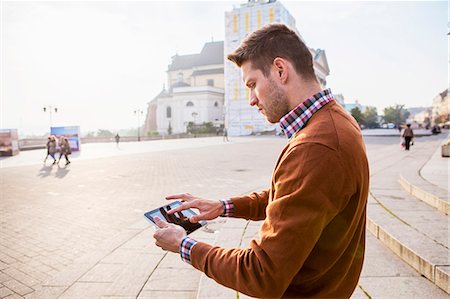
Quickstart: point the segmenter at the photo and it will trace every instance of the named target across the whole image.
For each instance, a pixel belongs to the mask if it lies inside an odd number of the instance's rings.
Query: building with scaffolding
[[[283,3],[273,0],[251,0],[225,13],[225,40],[224,47],[225,54],[233,52],[249,34],[265,25],[272,23],[281,23],[285,24],[295,31],[304,42],[306,43],[301,35],[296,28],[294,18],[282,4]],[[243,83],[240,70],[231,62],[225,61],[224,67],[225,71],[225,125],[228,129],[228,133],[233,136],[238,136],[256,134],[266,131],[272,131],[278,129],[278,126],[268,123],[262,115],[253,107],[249,106],[249,91]],[[324,50],[309,48],[314,60],[314,69],[317,77],[322,86],[326,87],[326,78],[329,74],[329,67]]]

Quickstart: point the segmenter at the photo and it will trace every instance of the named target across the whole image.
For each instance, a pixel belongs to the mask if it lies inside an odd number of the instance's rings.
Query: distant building
[[[449,104],[450,94],[449,89],[446,89],[435,97],[433,100],[431,118],[432,116],[432,124],[435,124],[444,123],[450,120],[449,109]]]
[[[170,131],[174,134],[181,133],[185,133],[189,122],[196,124],[211,122],[218,126],[223,123],[224,117],[223,107],[224,101],[224,45],[223,41],[206,43],[199,54],[183,55],[176,55],[172,57],[172,63],[168,66],[167,75],[167,90],[164,86],[162,91],[153,99],[148,104],[147,114],[144,129],[146,134],[157,131],[160,135],[168,135],[170,126]]]
[[[230,53],[237,48],[246,37],[254,31],[270,23],[281,23],[285,24],[295,31],[299,36],[303,40],[295,25],[295,20],[289,12],[281,3],[274,0],[251,0],[225,13],[225,53]],[[226,111],[225,122],[229,135],[248,135],[261,132],[274,130],[277,126],[268,123],[262,115],[253,107],[249,106],[249,91],[243,83],[240,70],[235,65],[228,61],[225,61],[225,107]],[[329,68],[324,49],[310,49],[313,59],[314,69],[319,82],[325,87],[326,85],[326,78],[329,74]]]
[[[345,110],[349,112],[350,114],[352,109],[357,108],[363,113],[366,108],[366,106],[362,105],[356,100],[354,103],[346,103],[344,106]]]
[[[431,108],[423,107],[413,107],[415,108],[410,108],[406,109],[410,112],[410,114],[406,122],[412,124],[414,128],[416,124],[416,127],[422,127],[427,125],[431,123]]]

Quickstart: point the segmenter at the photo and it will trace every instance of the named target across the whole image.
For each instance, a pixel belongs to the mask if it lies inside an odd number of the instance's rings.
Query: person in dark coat
[[[411,124],[407,124],[407,126],[403,132],[402,136],[404,139],[405,146],[405,150],[409,150],[410,148],[411,142],[414,136],[413,129],[412,131]]]
[[[49,136],[47,142],[47,154],[44,160],[44,165],[49,155],[50,156],[54,159],[53,164],[57,163],[56,162],[55,154],[56,152],[56,140],[55,136]]]
[[[71,163],[69,159],[68,160],[68,155],[72,154],[71,153],[71,150],[69,142],[67,137],[63,136],[62,138],[61,136],[60,151],[60,155],[58,161],[58,165],[60,161],[63,154],[66,160],[66,164],[64,165],[67,165]]]

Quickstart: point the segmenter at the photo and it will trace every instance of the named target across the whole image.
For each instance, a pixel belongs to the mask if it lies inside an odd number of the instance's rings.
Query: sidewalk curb
[[[437,265],[432,263],[419,255],[394,237],[386,230],[381,226],[373,221],[370,217],[367,217],[367,222],[366,226],[368,230],[389,249],[417,271],[448,294],[450,294],[450,266],[446,265]]]
[[[413,184],[406,180],[402,174],[400,174],[399,182],[405,191],[422,201],[442,212],[449,216],[450,206],[448,202],[435,195],[425,191]]]

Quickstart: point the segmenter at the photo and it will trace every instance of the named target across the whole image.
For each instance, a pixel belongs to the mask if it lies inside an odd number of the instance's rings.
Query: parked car
[[[393,129],[395,128],[395,124],[391,123],[385,123],[380,126],[384,129]]]

